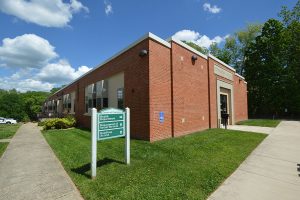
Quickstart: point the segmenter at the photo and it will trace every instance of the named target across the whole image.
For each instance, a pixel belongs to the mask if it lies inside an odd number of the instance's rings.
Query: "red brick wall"
[[[148,140],[150,139],[149,134],[150,129],[149,116],[149,56],[140,57],[139,52],[144,49],[149,50],[149,39],[144,40],[104,65],[74,83],[58,93],[58,95],[70,93],[76,89],[75,111],[77,120],[81,126],[90,128],[90,116],[85,115],[85,87],[88,85],[107,78],[117,73],[124,72],[125,106],[131,108],[131,136],[134,138]]]
[[[220,80],[224,82],[232,85],[234,84],[233,81],[217,75],[214,72],[214,68],[215,64],[219,66],[221,68],[225,70],[233,75],[234,78],[235,76],[235,72],[229,69],[225,66],[217,61],[210,57],[208,58],[209,76],[210,97],[210,110],[211,124],[211,128],[217,128],[219,123],[218,121],[217,96],[217,80]],[[236,112],[235,109],[234,107],[234,112]],[[235,90],[234,88],[233,86],[233,90]]]
[[[217,78],[214,73],[214,69],[215,61],[209,57],[208,60],[208,65],[207,65],[209,72],[209,89],[210,113],[210,128],[217,128],[218,123],[217,108]]]
[[[171,109],[171,67],[170,52],[170,48],[169,48],[158,43],[156,41],[150,40],[149,49],[149,70],[150,96],[150,141],[153,141],[172,137],[172,127],[171,120],[172,116]],[[160,112],[164,112],[164,121],[160,123],[159,116]]]
[[[242,79],[237,76],[235,76],[234,83],[234,94],[235,102],[234,100],[235,114],[235,122],[236,122],[249,119],[248,118],[248,113],[247,94],[247,84]]]
[[[235,121],[247,119],[247,85],[242,81],[230,70],[210,57],[207,59],[196,55],[198,59],[193,63],[191,58],[194,53],[172,41],[171,43],[172,47],[171,49],[151,39],[146,39],[74,83],[50,98],[58,98],[65,94],[76,91],[75,109],[76,117],[80,125],[84,127],[90,127],[90,116],[85,115],[85,87],[100,80],[102,80],[124,71],[125,106],[131,108],[131,134],[132,138],[154,141],[162,139],[184,135],[193,132],[209,128],[216,128],[218,124],[217,113],[217,80],[221,80],[233,85],[234,91],[234,109]],[[234,82],[218,76],[214,74],[214,65],[216,64],[234,75]],[[139,57],[139,52],[144,49],[148,50],[148,55],[143,57]],[[164,111],[164,123],[159,122],[159,113]]]
[[[172,42],[172,54],[173,76],[173,95],[174,117],[174,137],[178,136],[183,135],[200,130],[209,128],[208,95],[208,83],[207,60],[198,55],[197,58],[198,58],[193,65],[191,57],[196,54],[188,50],[174,42]]]

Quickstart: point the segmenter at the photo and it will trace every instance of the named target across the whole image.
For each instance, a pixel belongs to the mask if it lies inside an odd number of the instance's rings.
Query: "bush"
[[[44,126],[45,122],[45,120],[41,121],[39,121],[38,124],[38,126]]]
[[[68,116],[64,118],[55,118],[46,120],[40,123],[43,124],[43,128],[44,130],[55,129],[65,129],[73,127],[76,125],[76,121],[74,117],[70,116]]]

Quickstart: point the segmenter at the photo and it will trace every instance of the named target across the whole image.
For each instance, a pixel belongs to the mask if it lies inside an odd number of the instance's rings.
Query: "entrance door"
[[[228,108],[228,95],[226,94],[220,94],[220,107],[221,113],[228,113],[229,115]]]

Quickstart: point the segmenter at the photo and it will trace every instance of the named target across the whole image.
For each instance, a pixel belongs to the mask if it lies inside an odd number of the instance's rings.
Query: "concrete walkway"
[[[71,200],[82,199],[77,189],[57,159],[36,125],[31,123],[29,123],[21,126],[11,141],[0,160],[0,199],[10,200],[57,199],[69,199]]]
[[[207,199],[214,200],[277,200],[300,200],[300,178],[297,164],[300,164],[300,122],[292,121],[282,121],[279,125],[251,154],[229,178]]]
[[[267,134],[271,134],[275,128],[267,127],[252,126],[238,125],[229,125],[228,128],[229,129],[233,130],[237,130],[251,132],[263,133]]]

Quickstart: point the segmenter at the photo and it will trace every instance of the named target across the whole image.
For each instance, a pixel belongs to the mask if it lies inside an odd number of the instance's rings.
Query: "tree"
[[[16,92],[12,91],[8,91],[0,97],[0,116],[8,118],[13,118],[18,120],[19,121],[23,120],[27,118],[27,115],[25,111],[24,110],[24,104],[23,100],[20,95]]]
[[[64,85],[63,85],[59,87],[55,87],[50,90],[50,93],[51,95],[63,88],[66,86]]]
[[[293,9],[289,10],[284,5],[279,15],[282,19],[283,22],[286,29],[285,34],[286,41],[288,45],[287,45],[285,54],[286,60],[286,72],[287,70],[286,79],[287,88],[286,95],[290,98],[287,98],[286,105],[289,111],[292,116],[300,116],[300,58],[300,1],[298,0],[298,1]]]
[[[292,10],[288,10],[287,6],[283,6],[281,11],[280,11],[279,15],[282,19],[283,23],[287,26],[293,22],[298,21],[299,23],[300,19],[300,0],[298,0],[296,4],[293,8]]]
[[[200,47],[200,46],[192,42],[182,41],[185,43],[198,51],[206,55],[207,53],[208,55],[209,50],[208,49],[204,47]]]
[[[279,20],[270,19],[263,25],[262,34],[256,37],[255,41],[250,44],[245,54],[245,74],[248,85],[249,110],[251,114],[263,116],[271,115],[277,115],[285,109],[284,100],[285,96],[283,96],[286,88],[285,77],[286,72],[285,68],[286,64],[284,57],[286,50],[286,43],[284,35],[285,34],[283,25]]]
[[[24,109],[26,113],[30,120],[37,120],[37,114],[41,112],[41,107],[43,103],[49,95],[49,93],[47,92],[29,91],[28,92],[20,94],[23,100],[24,104]]]
[[[216,57],[226,63],[229,63],[231,59],[230,52],[226,49],[222,48],[224,49],[219,48],[217,43],[212,43],[210,46],[209,50],[210,54],[214,55]]]
[[[234,35],[227,38],[224,46],[224,50],[222,51],[226,52],[228,58],[226,59],[229,59],[228,64],[229,64],[235,68],[239,74],[243,75],[244,71],[244,68],[246,59],[245,54],[251,43],[255,42],[255,38],[261,34],[262,24],[248,24],[246,28],[243,30],[237,31]]]

